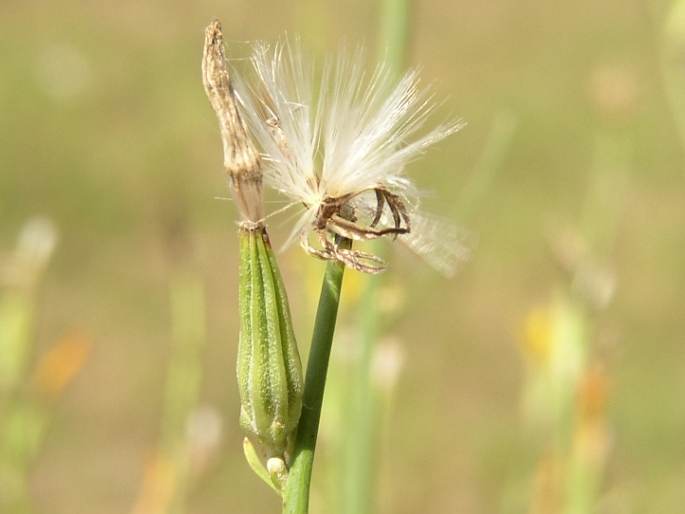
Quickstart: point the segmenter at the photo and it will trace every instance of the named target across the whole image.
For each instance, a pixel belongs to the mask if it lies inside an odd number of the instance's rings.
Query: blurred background
[[[447,280],[401,248],[392,248],[390,268],[377,285],[378,340],[372,380],[374,398],[373,513],[604,512],[676,513],[685,503],[685,178],[685,2],[608,0],[603,2],[416,0],[411,7],[406,59],[441,103],[435,122],[461,116],[469,125],[431,150],[408,172],[430,195],[426,208],[466,228],[471,253],[455,278]],[[4,2],[0,19],[0,360],[0,511],[10,513],[278,513],[279,499],[249,471],[242,453],[234,368],[238,329],[236,216],[224,174],[218,125],[201,86],[200,65],[204,27],[216,17],[222,20],[229,53],[239,61],[249,54],[249,41],[299,34],[305,47],[319,57],[336,49],[341,38],[365,42],[372,56],[380,54],[381,7],[374,2],[254,1]],[[352,271],[346,279],[315,476],[312,512],[344,512],[335,446],[350,425],[341,397],[353,380],[350,373],[367,279]],[[324,265],[292,247],[279,255],[304,356]],[[272,239],[278,247],[289,231],[287,214],[270,221]]]

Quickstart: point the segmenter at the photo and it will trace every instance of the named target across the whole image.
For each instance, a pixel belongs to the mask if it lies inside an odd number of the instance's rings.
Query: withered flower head
[[[263,226],[262,186],[262,165],[259,153],[252,142],[248,128],[242,119],[237,107],[235,93],[227,70],[221,26],[218,20],[208,26],[205,32],[205,42],[202,63],[203,84],[211,105],[219,120],[224,152],[224,165],[231,179],[233,196],[241,217],[241,225],[249,227]]]

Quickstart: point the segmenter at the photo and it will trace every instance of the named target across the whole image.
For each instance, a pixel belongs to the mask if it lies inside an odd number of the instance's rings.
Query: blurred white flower
[[[323,259],[338,260],[357,270],[375,274],[385,268],[383,261],[375,255],[350,249],[342,240],[368,240],[383,237],[399,237],[441,271],[450,275],[454,261],[463,258],[463,249],[450,233],[441,241],[440,221],[417,212],[419,194],[412,181],[405,176],[406,165],[423,153],[424,149],[463,127],[462,121],[449,122],[421,135],[419,131],[434,107],[431,96],[418,88],[417,71],[410,71],[396,83],[389,67],[381,63],[371,75],[363,72],[364,53],[361,47],[354,51],[343,49],[335,61],[327,61],[321,73],[320,84],[315,84],[316,71],[312,60],[304,57],[299,42],[278,44],[274,48],[258,42],[251,60],[255,73],[251,81],[234,74],[239,101],[243,104],[246,122],[262,150],[265,183],[305,208],[289,239],[288,244],[299,238],[302,246],[310,254]]]
[[[77,98],[84,93],[92,83],[93,75],[92,64],[81,49],[76,46],[66,43],[56,43],[42,48],[35,62],[35,70],[38,82],[50,96],[58,100]]]
[[[6,284],[15,286],[22,285],[34,285],[37,281],[53,254],[58,242],[59,236],[57,225],[49,218],[38,217],[30,220],[22,227],[15,252],[9,255],[0,255],[0,286]]]

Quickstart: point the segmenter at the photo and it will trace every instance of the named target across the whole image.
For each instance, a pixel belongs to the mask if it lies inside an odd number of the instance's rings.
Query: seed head
[[[389,67],[381,64],[370,75],[364,73],[362,48],[352,51],[343,49],[335,61],[330,60],[324,65],[319,84],[315,84],[315,69],[313,61],[304,57],[299,42],[270,46],[257,42],[251,61],[254,73],[251,79],[235,78],[246,121],[263,152],[265,182],[306,209],[293,228],[289,242],[299,239],[306,252],[323,259],[339,260],[358,270],[370,273],[381,271],[386,266],[376,255],[340,247],[340,239],[367,240],[384,237],[399,238],[445,273],[450,275],[456,261],[463,258],[463,246],[454,244],[454,238],[439,243],[433,240],[439,222],[418,212],[418,192],[413,183],[405,174],[407,164],[421,155],[426,148],[460,129],[464,125],[460,120],[444,124],[419,136],[419,131],[434,108],[429,93],[419,89],[417,71],[410,71],[396,83]],[[430,225],[430,233],[416,233],[421,227]],[[437,250],[444,252],[441,256],[430,255]]]

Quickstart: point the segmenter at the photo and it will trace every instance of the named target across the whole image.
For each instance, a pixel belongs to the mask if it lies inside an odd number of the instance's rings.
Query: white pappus
[[[418,89],[417,73],[414,69],[395,82],[389,67],[382,64],[371,74],[364,74],[364,50],[342,49],[337,58],[326,62],[317,81],[313,59],[304,58],[299,41],[269,46],[257,42],[251,60],[253,72],[248,80],[234,73],[237,94],[247,123],[262,152],[265,184],[274,188],[305,209],[292,231],[288,244],[299,238],[301,246],[310,254],[321,259],[340,261],[359,271],[374,273],[385,269],[385,263],[373,254],[351,249],[343,240],[361,241],[385,237],[398,238],[445,275],[451,275],[457,262],[466,256],[459,230],[452,224],[418,211],[419,193],[412,181],[405,176],[405,167],[428,147],[460,129],[465,124],[459,120],[439,126],[423,134],[417,133],[435,107],[427,91]]]

